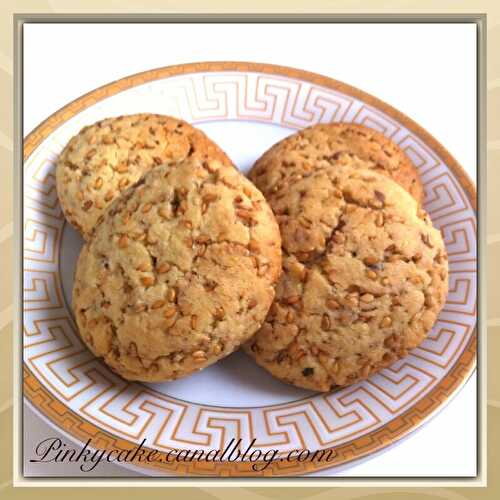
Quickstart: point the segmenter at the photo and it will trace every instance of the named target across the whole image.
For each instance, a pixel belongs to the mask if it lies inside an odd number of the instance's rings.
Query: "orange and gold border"
[[[249,463],[242,462],[204,463],[198,462],[170,463],[165,460],[141,464],[147,467],[177,475],[224,476],[295,476],[345,464],[376,452],[395,442],[417,428],[445,403],[465,382],[476,366],[477,332],[476,329],[459,359],[446,375],[433,390],[408,410],[382,427],[350,442],[335,447],[335,459],[329,463],[276,461],[261,473],[254,472]],[[266,64],[242,62],[205,62],[165,67],[144,72],[124,78],[101,87],[79,98],[57,111],[32,131],[24,141],[23,154],[25,161],[36,147],[56,129],[77,114],[101,100],[130,88],[156,80],[191,73],[221,71],[252,71],[295,78],[317,84],[359,99],[383,111],[413,132],[437,154],[450,169],[466,192],[473,209],[477,209],[476,191],[474,184],[459,164],[438,141],[408,117],[377,98],[344,83],[313,73],[288,67]],[[94,445],[102,449],[128,450],[137,447],[135,443],[114,436],[82,418],[56,400],[38,380],[25,364],[23,368],[24,377],[23,388],[24,394],[31,403],[56,426],[85,443],[90,437]],[[158,452],[159,458],[164,459],[166,455]]]

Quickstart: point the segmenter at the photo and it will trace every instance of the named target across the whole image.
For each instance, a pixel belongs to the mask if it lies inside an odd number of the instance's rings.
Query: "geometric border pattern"
[[[327,463],[275,462],[263,472],[267,475],[295,475],[346,463],[383,448],[417,427],[446,401],[474,370],[476,349],[476,196],[473,184],[454,159],[436,141],[411,120],[375,98],[335,80],[290,68],[252,63],[202,63],[163,68],[128,77],[91,92],[52,115],[26,138],[24,146],[24,395],[57,426],[84,442],[91,436],[99,448],[131,449],[146,437],[149,445],[160,453],[176,448],[222,449],[231,437],[241,438],[244,444],[257,438],[256,448],[275,448],[284,454],[292,448],[335,449],[335,461]],[[319,122],[339,121],[361,123],[380,131],[400,145],[420,171],[426,194],[425,206],[446,241],[450,267],[450,289],[446,305],[428,339],[404,359],[366,381],[327,395],[316,395],[297,402],[260,408],[220,408],[186,403],[142,385],[127,383],[112,373],[89,353],[80,341],[63,300],[58,259],[64,221],[55,190],[53,161],[68,139],[84,125],[115,113],[109,104],[128,113],[152,110],[181,117],[194,124],[210,120],[255,120],[297,129]],[[152,463],[147,466],[180,474],[257,475],[247,463]]]

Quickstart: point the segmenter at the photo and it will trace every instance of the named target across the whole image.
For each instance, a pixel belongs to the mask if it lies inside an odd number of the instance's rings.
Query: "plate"
[[[255,472],[248,461],[180,462],[161,460],[140,464],[142,473],[151,474],[248,476],[253,475],[300,475],[345,464],[385,448],[418,427],[448,401],[476,368],[476,197],[474,185],[450,154],[429,134],[401,113],[368,94],[340,82],[301,70],[265,64],[227,62],[223,63],[199,63],[161,68],[124,78],[86,94],[55,113],[33,131],[24,141],[24,234],[24,317],[24,396],[50,424],[80,443],[92,438],[92,445],[102,449],[130,450],[146,439],[146,446],[165,458],[171,449],[223,450],[233,439],[240,439],[243,450],[253,441],[253,449],[276,449],[283,460],[275,460],[263,471]],[[441,231],[450,257],[450,290],[445,307],[428,338],[408,356],[365,381],[324,395],[296,388],[277,381],[240,352],[203,371],[180,381],[157,384],[129,383],[118,377],[87,350],[78,337],[70,305],[74,265],[83,240],[64,220],[55,189],[54,161],[68,140],[84,126],[106,117],[137,112],[155,112],[177,116],[199,127],[222,146],[245,173],[257,157],[277,140],[313,123],[338,121],[360,123],[383,132],[403,149],[419,170],[425,189],[425,207]],[[334,449],[332,461],[285,460],[289,451]]]

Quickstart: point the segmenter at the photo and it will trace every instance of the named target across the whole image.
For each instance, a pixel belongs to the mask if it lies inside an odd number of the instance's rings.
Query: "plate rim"
[[[435,152],[453,173],[466,195],[477,218],[477,197],[476,188],[470,177],[450,153],[428,132],[406,115],[383,101],[351,85],[313,72],[275,64],[236,61],[208,61],[160,67],[129,75],[99,87],[75,99],[53,113],[33,129],[23,140],[23,162],[27,160],[33,152],[51,133],[77,114],[100,101],[134,87],[158,80],[195,73],[232,71],[241,72],[255,72],[289,77],[316,84],[358,99],[382,111],[402,124]],[[449,402],[465,384],[476,368],[477,356],[477,321],[470,338],[459,357],[447,373],[425,397],[383,426],[355,439],[338,446],[326,448],[335,450],[336,455],[334,461],[327,463],[299,462],[286,462],[287,467],[279,467],[279,462],[272,463],[264,473],[256,474],[247,462],[214,462],[212,468],[201,462],[180,463],[163,461],[142,463],[140,467],[148,467],[158,470],[166,470],[182,475],[216,475],[219,471],[225,475],[236,476],[263,475],[268,476],[299,475],[337,467],[367,456],[395,443],[425,423]],[[61,403],[40,382],[23,360],[23,396],[57,428],[85,443],[89,438],[101,438],[99,448],[128,450],[137,446],[137,444],[116,436],[92,423]],[[65,418],[71,416],[71,426],[68,430]],[[157,450],[158,455],[167,455]]]

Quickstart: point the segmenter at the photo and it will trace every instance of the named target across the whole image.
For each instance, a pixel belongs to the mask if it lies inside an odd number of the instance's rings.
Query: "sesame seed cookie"
[[[174,166],[165,165],[151,170],[133,187],[125,191],[109,208],[82,251],[78,261],[73,292],[73,307],[81,337],[95,355],[102,358],[117,373],[126,379],[155,382],[176,379],[206,367],[231,353],[252,336],[262,324],[274,297],[274,287],[281,271],[281,244],[278,225],[270,208],[256,187],[233,167],[215,160],[207,161],[190,158]]]
[[[409,350],[420,344],[431,329],[446,299],[448,284],[447,254],[440,232],[433,227],[428,215],[400,185],[377,172],[345,166],[317,168],[310,175],[279,189],[267,197],[281,229],[283,256],[283,274],[276,288],[276,297],[264,324],[257,334],[245,345],[245,349],[258,363],[279,379],[301,387],[319,391],[326,391],[361,380],[407,354]]]
[[[284,139],[274,145],[257,160],[249,175],[252,180],[266,196],[283,185],[287,185],[308,174],[317,167],[342,165],[346,165],[374,170],[391,177],[410,193],[421,204],[424,197],[423,187],[416,168],[400,148],[382,134],[363,125],[347,123],[331,123],[314,125]]]
[[[84,128],[72,138],[59,156],[56,166],[56,186],[62,209],[67,220],[87,239],[101,218],[105,210],[120,193],[140,179],[145,172],[160,164],[170,164],[192,157],[211,159],[217,159],[226,163],[231,163],[225,153],[202,132],[182,120],[167,116],[144,113],[105,119]]]

